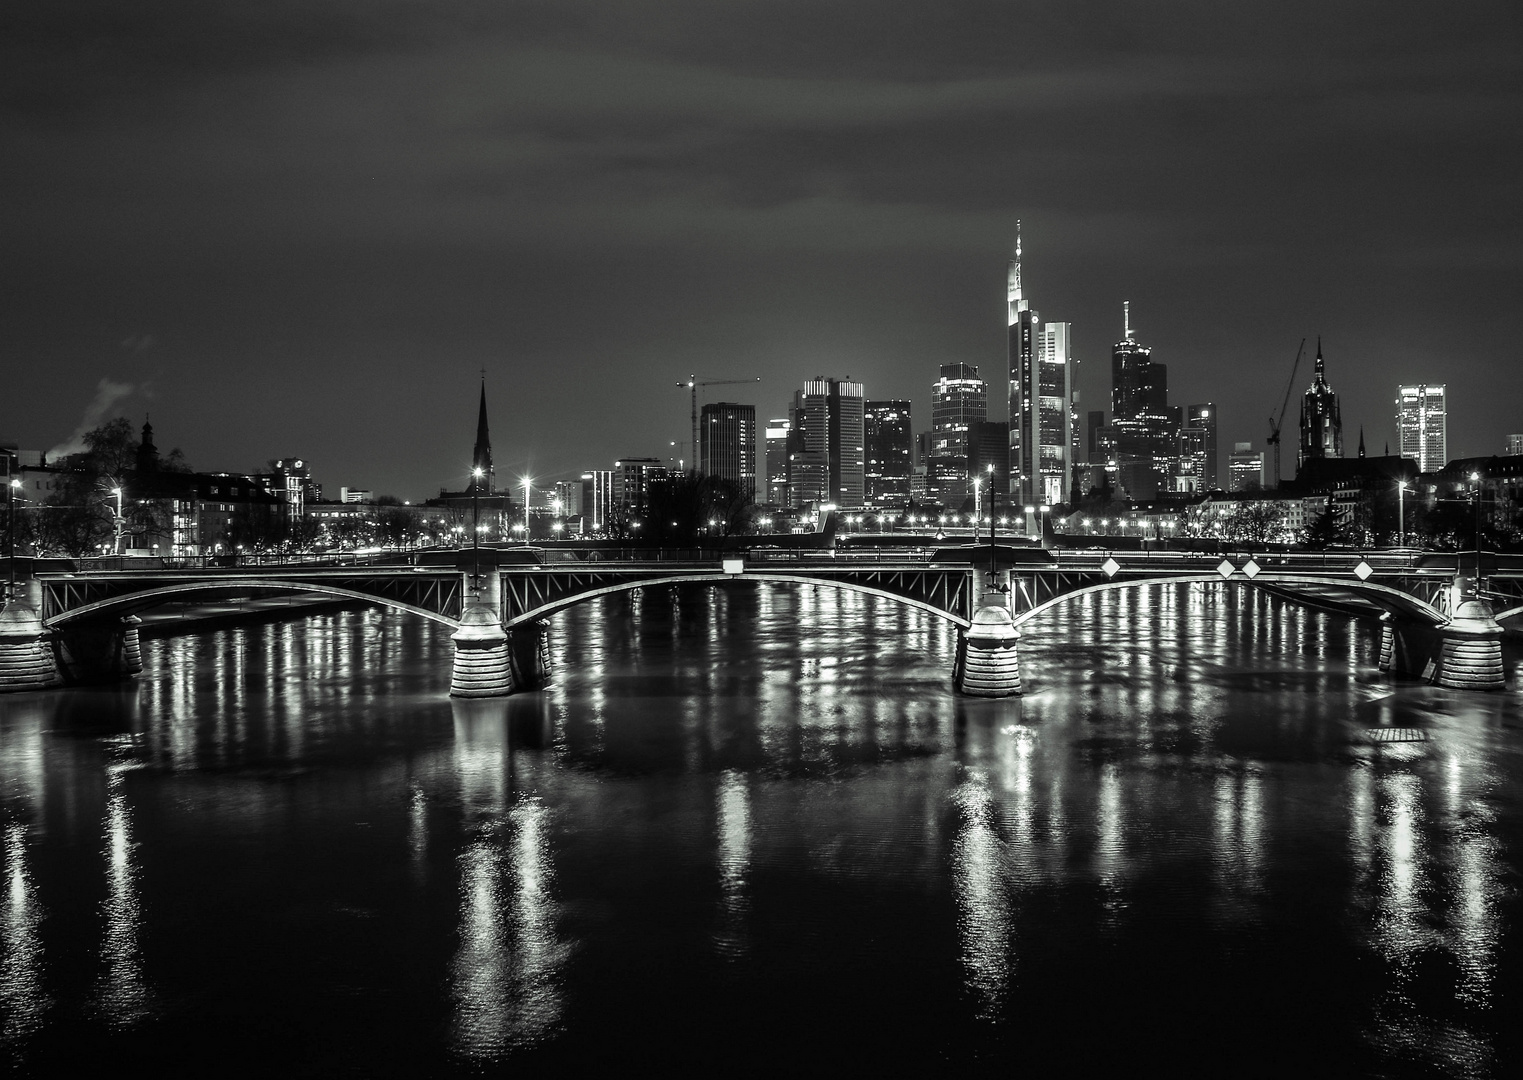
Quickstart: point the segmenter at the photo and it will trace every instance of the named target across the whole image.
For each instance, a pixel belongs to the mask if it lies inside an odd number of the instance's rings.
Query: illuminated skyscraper
[[[841,509],[861,509],[864,500],[865,474],[864,384],[821,377],[805,382],[803,390],[796,395],[796,434],[801,434],[801,448],[792,453],[790,460],[792,496],[795,507],[833,505]]]
[[[1507,456],[1523,456],[1523,434],[1514,433],[1507,436],[1506,452]]]
[[[701,471],[724,479],[734,485],[742,496],[754,497],[756,485],[756,425],[755,406],[722,402],[703,405],[700,416],[700,453]]]
[[[1203,467],[1199,473],[1202,485],[1205,490],[1219,489],[1218,456],[1218,444],[1217,440],[1218,422],[1217,411],[1214,403],[1207,402],[1188,406],[1185,428],[1200,430],[1203,455]]]
[[[1446,384],[1400,385],[1397,398],[1398,450],[1400,457],[1416,460],[1420,472],[1435,472],[1447,465],[1446,418]]]
[[[969,433],[973,425],[986,421],[988,408],[988,384],[978,377],[976,366],[956,363],[940,365],[940,377],[932,386],[932,429],[927,440],[926,459],[928,478],[938,497],[946,504],[960,504],[970,491],[968,469]]]
[[[776,418],[768,421],[765,433],[766,489],[765,503],[784,508],[791,506],[789,495],[789,480],[788,443],[791,430],[791,421],[787,418]]]
[[[1015,251],[1009,265],[1007,284],[1010,440],[1010,489],[1021,500],[1034,503],[1055,503],[1065,501],[1075,443],[1073,361],[1070,350],[1071,324],[1059,322],[1041,326],[1039,314],[1028,305],[1022,286],[1020,225],[1017,221]]]
[[[1303,396],[1300,424],[1300,443],[1298,457],[1298,470],[1313,458],[1342,458],[1341,412],[1338,397],[1327,382],[1325,376],[1325,365],[1319,337],[1315,366],[1314,381]]]
[[[1168,490],[1178,469],[1178,441],[1184,413],[1167,405],[1167,366],[1151,362],[1151,348],[1134,340],[1129,317],[1129,302],[1124,302],[1124,337],[1112,349],[1112,421],[1096,441],[1107,445],[1116,471],[1116,482],[1130,499],[1152,500],[1160,490]]]
[[[865,496],[867,503],[876,506],[901,506],[909,500],[913,460],[913,435],[911,421],[911,404],[909,400],[866,401],[864,412],[865,462]]]

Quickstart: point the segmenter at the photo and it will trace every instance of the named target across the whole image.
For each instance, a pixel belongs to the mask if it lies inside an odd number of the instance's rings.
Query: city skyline
[[[1362,5],[1292,5],[1234,17],[1181,4],[1135,19],[1105,4],[1060,16],[968,5],[887,5],[868,34],[839,7],[624,5],[615,17],[580,19],[571,4],[542,12],[336,5],[319,17],[208,4],[167,13],[149,4],[106,21],[74,8],[12,17],[5,36],[13,92],[0,101],[0,123],[25,167],[3,173],[6,391],[0,440],[51,451],[90,418],[152,416],[164,446],[179,446],[197,468],[248,470],[289,454],[308,459],[326,483],[419,498],[466,485],[479,370],[492,385],[493,458],[501,488],[519,475],[563,479],[689,438],[689,398],[671,384],[688,373],[763,379],[742,401],[775,416],[802,379],[827,371],[930,417],[927,373],[952,362],[998,372],[1005,363],[1004,271],[1017,218],[1042,308],[1070,324],[1081,415],[1109,399],[1107,359],[1129,299],[1138,335],[1169,368],[1173,401],[1216,401],[1222,446],[1262,442],[1301,337],[1322,337],[1349,435],[1397,445],[1391,395],[1398,384],[1447,383],[1450,457],[1496,454],[1520,427],[1523,369],[1512,357],[1523,248],[1511,186],[1521,149],[1496,133],[1519,129],[1517,17],[1502,3],[1452,12],[1384,11],[1374,31]],[[1413,288],[1444,320],[1412,320]],[[544,405],[574,399],[575,416]]]

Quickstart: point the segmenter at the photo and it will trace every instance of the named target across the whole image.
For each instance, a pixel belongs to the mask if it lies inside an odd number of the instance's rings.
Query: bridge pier
[[[537,621],[529,624],[514,627],[508,631],[513,690],[536,690],[545,688],[551,681],[551,669],[549,643],[549,627],[547,622]]]
[[[25,599],[12,599],[0,613],[0,693],[45,689],[59,685],[61,681],[54,654],[50,635],[43,626],[31,594],[37,590],[29,587]]]
[[[465,608],[459,629],[452,637],[455,648],[450,692],[452,696],[473,698],[501,696],[511,692],[513,684],[507,632],[503,629],[494,610],[489,606],[473,600]]]
[[[67,624],[54,630],[54,655],[62,680],[69,684],[88,684],[122,681],[140,672],[143,666],[139,633],[140,619],[131,615],[121,618],[108,618]]]
[[[1447,689],[1492,690],[1505,688],[1505,676],[1501,655],[1502,627],[1497,622],[1489,604],[1479,599],[1460,602],[1448,623],[1435,627],[1400,622],[1388,616],[1382,619],[1381,671],[1416,676]]]
[[[1018,650],[1019,630],[1015,628],[1010,612],[1002,603],[989,603],[976,610],[969,629],[959,634],[954,671],[954,688],[959,692],[970,696],[1001,697],[1021,694]]]

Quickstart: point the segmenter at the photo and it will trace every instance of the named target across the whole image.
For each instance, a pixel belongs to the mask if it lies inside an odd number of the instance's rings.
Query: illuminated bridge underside
[[[1412,594],[1384,584],[1266,572],[1251,581],[1239,575],[1226,580],[1218,574],[1185,574],[1082,582],[1077,579],[1088,575],[1065,575],[1067,591],[1057,592],[1048,587],[1044,598],[1027,610],[1016,615],[1014,621],[1017,626],[1027,623],[1053,608],[1083,596],[1117,590],[1186,583],[1227,584],[1254,587],[1269,587],[1291,599],[1303,599],[1310,603],[1330,603],[1364,610],[1374,616],[1389,612],[1402,618],[1436,626],[1448,621],[1437,608]]]
[[[967,569],[887,568],[856,567],[837,569],[813,566],[805,570],[747,570],[741,574],[727,574],[715,568],[690,568],[669,571],[631,570],[501,572],[503,624],[509,628],[539,620],[586,600],[651,585],[696,582],[754,581],[835,588],[881,597],[927,612],[965,629],[970,624],[973,589],[972,575]]]
[[[414,614],[453,628],[458,627],[463,601],[463,583],[459,573],[330,574],[290,577],[244,575],[212,578],[189,576],[168,582],[162,573],[151,578],[64,576],[38,576],[43,588],[43,623],[51,627],[108,615],[124,616],[173,601],[181,602],[287,592],[363,602]]]

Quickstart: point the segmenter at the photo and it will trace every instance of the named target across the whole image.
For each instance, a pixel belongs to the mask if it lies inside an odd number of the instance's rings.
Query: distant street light
[[[524,503],[524,542],[527,547],[530,535],[530,527],[529,506],[531,494],[531,478],[523,477]]]
[[[111,493],[115,495],[117,500],[117,507],[112,550],[113,555],[118,554],[122,535],[123,493],[122,488],[118,486],[111,489]]]
[[[1408,482],[1404,480],[1397,480],[1399,512],[1399,524],[1398,547],[1405,547],[1404,528],[1405,524],[1404,511],[1404,495]]]

